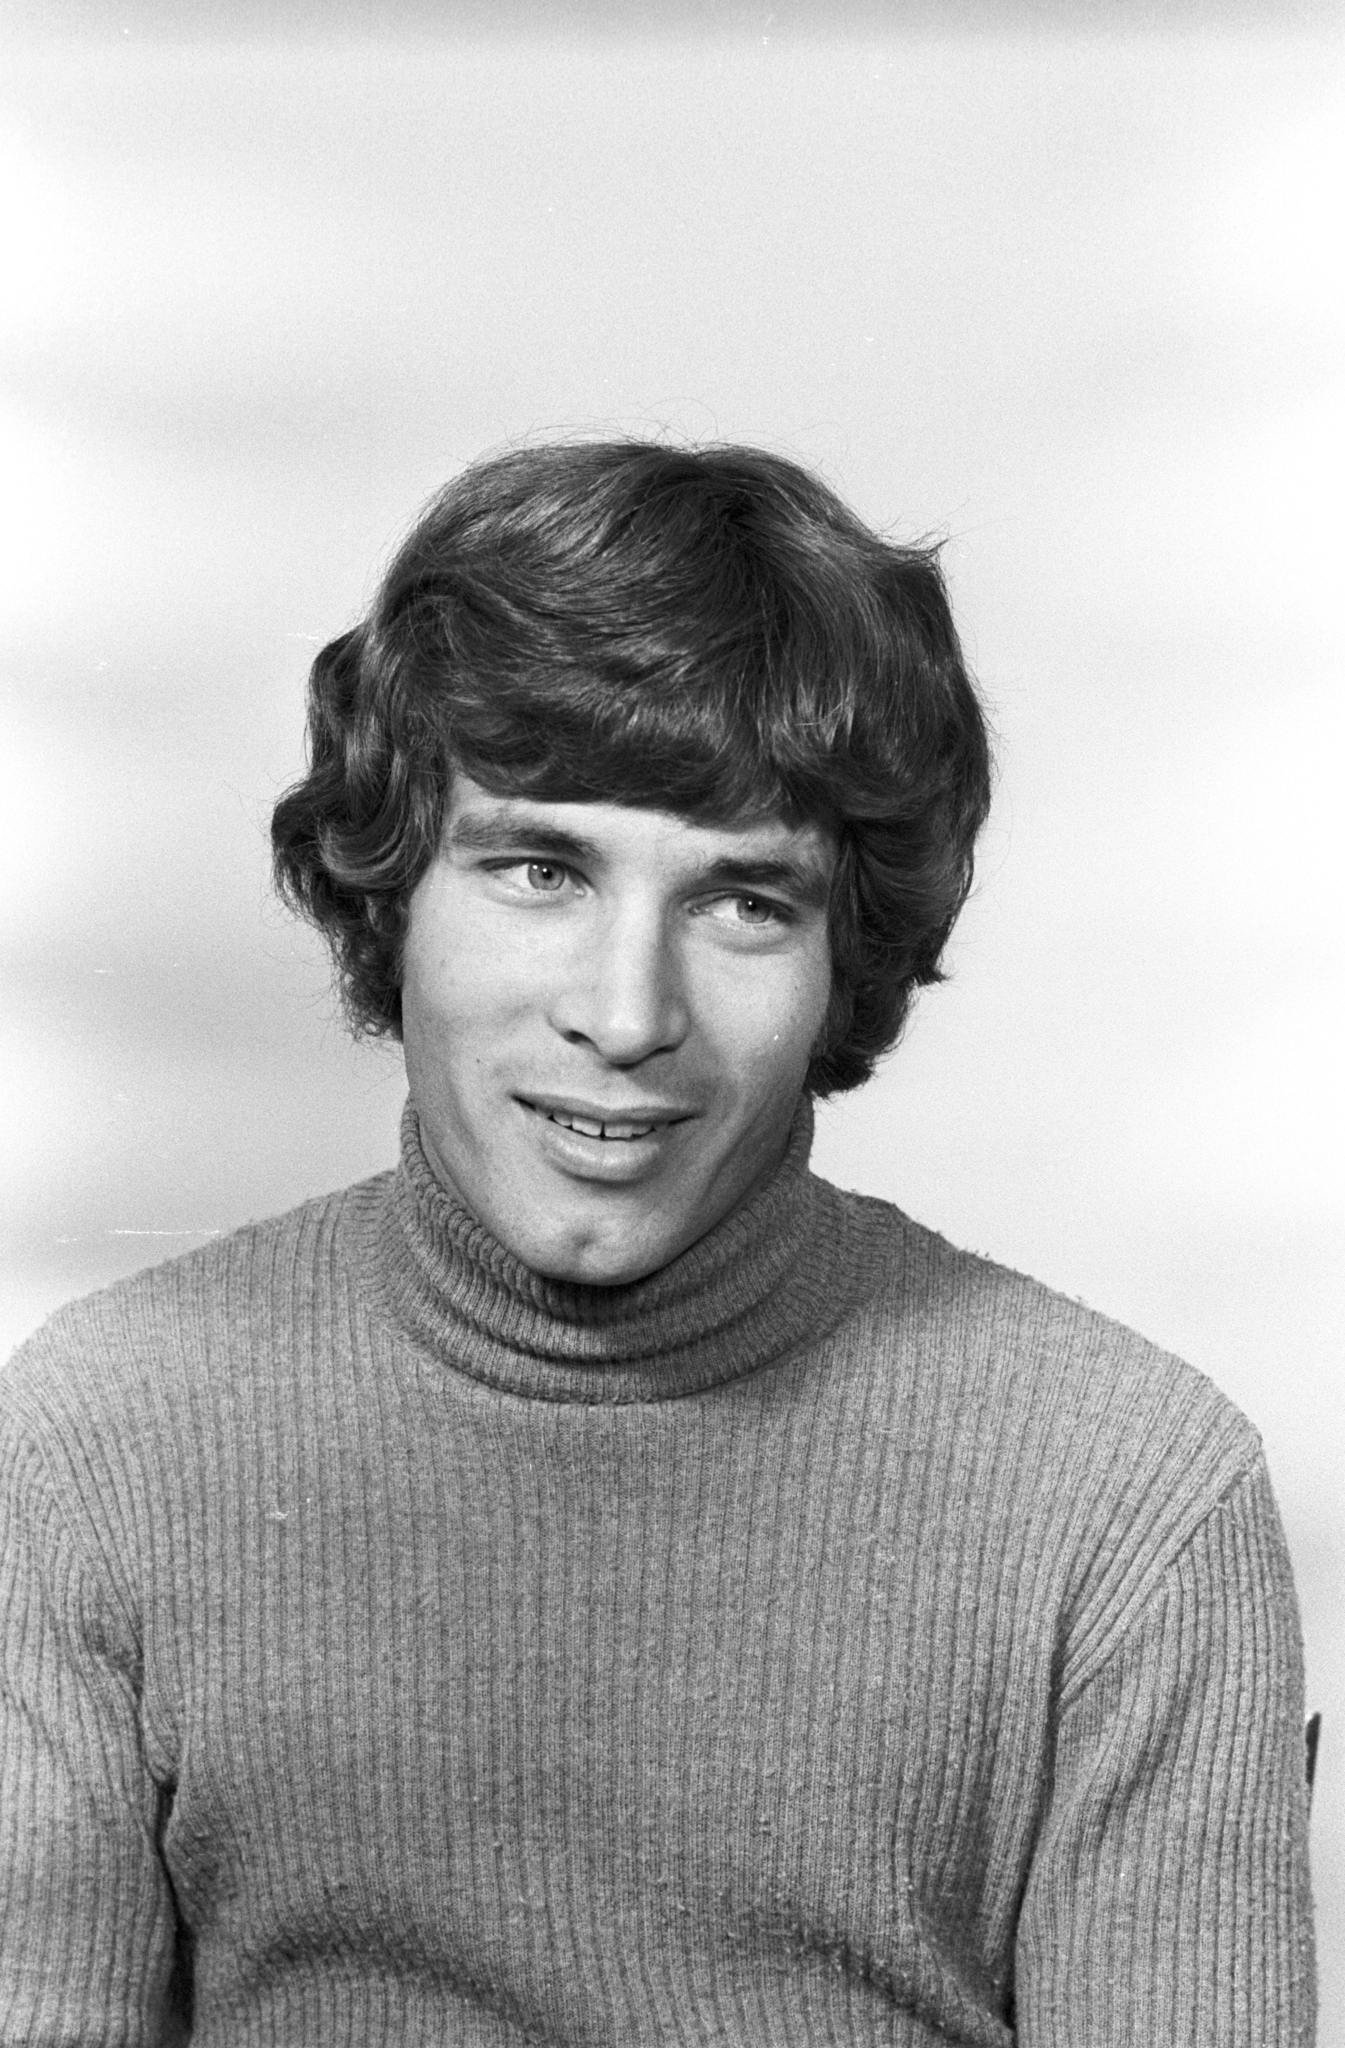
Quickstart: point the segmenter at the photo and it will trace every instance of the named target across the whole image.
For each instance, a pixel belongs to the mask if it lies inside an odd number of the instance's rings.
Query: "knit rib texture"
[[[806,1114],[775,1180],[669,1268],[629,1288],[572,1288],[529,1274],[450,1201],[429,1170],[409,1111],[398,1170],[150,1271],[58,1314],[0,1375],[0,2044],[207,2044],[212,2048],[706,2044],[743,2048],[963,2042],[981,2048],[1266,2048],[1313,2039],[1299,1626],[1283,1541],[1255,1431],[1200,1375],[1099,1316],[808,1173]]]

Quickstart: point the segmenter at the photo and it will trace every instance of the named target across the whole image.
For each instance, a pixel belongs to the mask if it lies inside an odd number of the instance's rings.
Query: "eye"
[[[545,893],[554,893],[563,888],[567,875],[566,869],[557,862],[543,860],[535,860],[527,863],[524,871],[528,888]]]
[[[734,899],[740,921],[753,924],[763,924],[772,922],[778,917],[779,913],[775,905],[755,896],[743,895]]]
[[[707,906],[711,915],[721,922],[760,929],[787,922],[788,914],[782,906],[771,900],[748,892],[738,892],[716,898]]]

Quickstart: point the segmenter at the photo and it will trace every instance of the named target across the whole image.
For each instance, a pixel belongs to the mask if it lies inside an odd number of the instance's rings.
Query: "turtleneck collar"
[[[378,1213],[374,1249],[385,1299],[403,1330],[446,1363],[500,1390],[526,1397],[591,1404],[660,1400],[694,1393],[752,1371],[800,1343],[825,1319],[839,1276],[823,1252],[823,1239],[835,1242],[834,1191],[806,1170],[813,1129],[811,1104],[803,1098],[782,1164],[757,1193],[666,1267],[634,1283],[606,1288],[547,1279],[522,1264],[452,1197],[428,1165],[413,1104],[403,1115],[401,1161]]]

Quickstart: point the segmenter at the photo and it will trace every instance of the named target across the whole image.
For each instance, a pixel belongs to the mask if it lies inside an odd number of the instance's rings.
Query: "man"
[[[1313,2003],[1297,1615],[1256,1434],[1203,1378],[1117,1326],[807,1173],[811,1098],[861,1083],[938,967],[988,801],[987,742],[932,555],[882,541],[792,464],[741,448],[689,453],[625,442],[525,450],[466,472],[423,515],[363,623],[322,652],[312,673],[309,771],[274,817],[280,883],[331,938],[355,1022],[403,1037],[410,1090],[398,1170],[142,1275],[56,1316],[0,1381],[7,1498],[1,2042],[554,2043],[1270,2044],[1310,2039]]]

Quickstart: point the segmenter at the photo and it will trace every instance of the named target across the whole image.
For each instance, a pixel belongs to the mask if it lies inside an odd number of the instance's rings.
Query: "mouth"
[[[641,1106],[623,1113],[599,1115],[587,1107],[575,1108],[563,1104],[521,1097],[516,1098],[522,1106],[542,1119],[590,1139],[617,1144],[628,1144],[650,1136],[673,1125],[687,1120],[689,1112],[670,1108]]]

